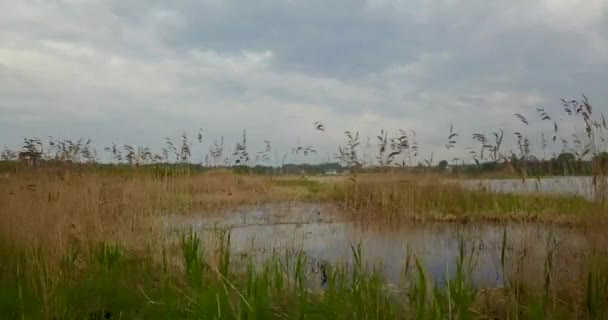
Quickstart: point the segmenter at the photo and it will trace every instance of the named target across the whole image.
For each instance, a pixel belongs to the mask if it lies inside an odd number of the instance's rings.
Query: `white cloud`
[[[16,137],[31,135],[86,135],[104,143],[112,141],[158,145],[164,136],[203,127],[211,139],[223,135],[231,141],[239,139],[241,129],[247,129],[254,146],[269,138],[285,151],[297,143],[313,144],[322,149],[321,156],[333,153],[343,138],[343,130],[360,130],[363,136],[375,136],[381,128],[393,130],[400,128],[416,130],[424,152],[440,156],[449,124],[454,123],[466,145],[470,133],[500,129],[520,130],[515,113],[533,114],[536,107],[559,109],[559,98],[577,97],[584,90],[601,109],[608,98],[601,84],[608,80],[606,1],[592,0],[583,5],[567,1],[514,2],[445,0],[439,1],[368,0],[325,5],[323,1],[255,2],[217,1],[168,3],[157,1],[59,1],[1,2],[0,11],[0,144],[14,145]],[[313,130],[312,122],[322,120],[329,130],[323,135]]]

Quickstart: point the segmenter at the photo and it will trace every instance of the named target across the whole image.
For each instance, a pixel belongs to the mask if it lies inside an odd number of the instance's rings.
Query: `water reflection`
[[[541,274],[548,247],[559,248],[556,253],[571,258],[586,248],[591,237],[578,230],[559,227],[552,227],[535,224],[508,224],[504,225],[490,224],[420,223],[401,225],[397,227],[370,225],[348,222],[339,219],[334,207],[317,204],[285,203],[262,206],[240,208],[214,217],[167,217],[166,226],[170,231],[175,232],[192,229],[212,238],[216,228],[230,229],[231,243],[235,255],[255,255],[256,259],[262,259],[276,252],[288,250],[302,250],[317,264],[352,263],[352,245],[362,244],[365,263],[372,265],[381,264],[388,281],[399,282],[408,255],[419,257],[430,276],[440,283],[455,270],[455,263],[460,253],[460,245],[464,244],[468,256],[474,257],[474,283],[493,285],[502,283],[501,252],[505,230],[507,235],[507,254],[511,257],[526,257],[527,271],[531,277]]]
[[[593,181],[593,177],[587,176],[573,176],[571,177],[555,177],[521,179],[498,179],[468,180],[462,181],[464,186],[475,188],[484,188],[493,192],[526,193],[538,193],[561,194],[581,196],[592,200],[595,196],[595,187]]]

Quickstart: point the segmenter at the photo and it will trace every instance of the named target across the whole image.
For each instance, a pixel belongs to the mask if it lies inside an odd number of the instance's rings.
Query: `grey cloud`
[[[376,17],[366,15],[364,1],[265,1],[245,4],[238,1],[223,1],[215,7],[207,3],[171,4],[171,10],[183,11],[186,24],[184,28],[178,29],[166,37],[167,42],[183,48],[199,47],[216,49],[222,51],[237,52],[245,48],[257,50],[271,50],[278,55],[277,66],[289,69],[320,74],[345,75],[360,75],[382,67],[399,57],[403,57],[404,50],[395,50],[396,47],[406,48],[407,44],[401,42],[400,35],[394,25]]]
[[[343,129],[357,129],[370,136],[380,129],[412,128],[418,130],[420,142],[439,153],[449,124],[453,122],[465,138],[472,132],[494,130],[500,127],[510,131],[521,130],[512,113],[532,113],[537,106],[559,111],[559,98],[578,97],[584,91],[600,110],[605,110],[608,96],[602,85],[608,81],[608,19],[606,1],[590,0],[586,6],[564,2],[420,0],[260,1],[213,0],[199,1],[59,1],[7,2],[0,5],[0,119],[0,144],[12,144],[15,137],[32,134],[91,135],[106,140],[140,139],[146,145],[187,128],[206,127],[213,136],[227,135],[237,139],[242,128],[261,140],[274,136],[285,151],[298,141],[321,145],[328,154],[341,141]],[[311,131],[311,122],[323,119],[332,130],[324,138]]]

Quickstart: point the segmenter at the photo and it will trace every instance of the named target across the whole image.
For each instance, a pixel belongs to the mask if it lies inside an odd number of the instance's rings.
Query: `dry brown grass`
[[[154,261],[168,258],[170,265],[181,265],[180,243],[167,240],[156,218],[169,213],[199,214],[224,210],[229,207],[271,201],[294,200],[312,197],[341,204],[345,213],[354,212],[353,217],[368,222],[378,221],[390,226],[400,219],[445,220],[462,221],[470,219],[524,220],[540,216],[548,222],[574,217],[585,219],[585,211],[605,216],[605,207],[591,202],[564,200],[554,197],[533,197],[493,194],[463,189],[443,182],[440,177],[429,175],[388,174],[358,175],[355,183],[343,177],[324,180],[314,180],[234,174],[228,171],[213,171],[206,173],[180,172],[174,175],[155,175],[140,169],[114,171],[105,169],[61,170],[40,168],[25,170],[0,177],[0,245],[19,245],[27,256],[26,263],[17,262],[10,265],[19,267],[15,280],[25,273],[29,274],[28,286],[40,294],[47,313],[55,305],[53,289],[61,286],[61,259],[69,254],[73,243],[107,243],[117,242],[131,253],[140,250],[151,250],[135,257],[151,256]],[[583,274],[583,260],[587,256],[573,256],[572,251],[556,251],[555,260],[560,262],[553,269],[555,273],[550,294],[574,305],[583,305],[585,279],[572,279],[572,274]],[[527,299],[527,292],[513,298],[503,288],[480,293],[481,297],[489,296],[486,302],[479,299],[477,307],[491,314],[510,314],[499,309]],[[205,252],[205,257],[212,268],[219,268],[221,251],[210,250]],[[542,261],[518,274],[542,275],[545,269]],[[518,263],[517,252],[508,252],[508,258]],[[543,280],[541,275],[531,280],[524,278],[515,280],[532,284],[534,279]],[[8,252],[3,256],[18,260],[20,255]],[[542,284],[528,287],[531,293],[536,293]],[[36,248],[43,249],[44,258],[39,258]],[[84,270],[80,260],[72,264]],[[387,228],[378,232],[392,232]],[[0,272],[4,262],[0,258]]]
[[[587,201],[538,196],[531,197],[494,194],[467,190],[443,183],[440,177],[431,175],[385,174],[358,175],[356,184],[343,177],[332,177],[326,181],[250,175],[236,175],[224,169],[205,173],[182,173],[174,175],[153,175],[148,171],[135,169],[115,171],[104,169],[63,169],[39,168],[23,170],[3,176],[0,185],[0,242],[22,246],[43,247],[50,255],[58,258],[64,255],[72,242],[80,243],[106,241],[117,242],[131,249],[139,249],[162,244],[165,238],[157,217],[167,214],[202,214],[221,211],[231,207],[277,201],[311,199],[335,202],[343,207],[343,212],[363,221],[393,224],[399,220],[454,221],[458,222],[478,220],[501,221],[536,221],[550,223],[603,222],[607,207]]]
[[[443,182],[441,177],[430,175],[392,174],[373,174],[356,176],[356,184],[343,177],[330,177],[327,181],[248,175],[236,175],[224,169],[205,173],[168,175],[155,175],[143,170],[112,171],[107,169],[74,170],[41,168],[24,170],[3,176],[0,185],[0,240],[15,243],[41,245],[63,252],[70,240],[92,241],[107,240],[144,245],[158,233],[157,219],[149,218],[171,213],[198,214],[220,211],[228,207],[276,201],[303,199],[313,197],[338,203],[348,212],[356,212],[359,217],[371,221],[392,221],[405,218],[410,219],[451,221],[486,220],[534,221],[550,223],[567,223],[585,220],[592,221],[604,220],[607,206],[582,200],[545,196],[516,196],[467,190]]]
[[[358,175],[354,181],[346,181],[334,184],[322,193],[326,200],[333,201],[341,205],[345,212],[353,213],[353,217],[367,222],[390,223],[401,220],[469,222],[474,221],[501,222],[538,222],[550,224],[583,225],[606,225],[608,214],[608,203],[589,201],[579,197],[534,194],[520,195],[496,193],[480,190],[471,190],[454,183],[447,183],[442,177],[434,175],[388,174]]]
[[[145,246],[158,236],[159,228],[154,224],[157,219],[149,219],[167,213],[203,213],[233,206],[295,197],[298,193],[288,188],[274,188],[269,177],[235,175],[227,171],[219,171],[202,174],[183,175],[168,177],[158,177],[136,170],[118,173],[107,170],[58,170],[49,168],[25,170],[5,176],[0,184],[0,240],[8,243],[41,246],[58,256],[65,252],[70,241],[116,241],[128,246]]]

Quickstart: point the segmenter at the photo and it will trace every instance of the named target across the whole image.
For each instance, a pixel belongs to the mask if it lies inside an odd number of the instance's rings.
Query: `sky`
[[[264,140],[271,141],[276,159],[287,153],[293,162],[326,160],[345,141],[344,130],[359,131],[364,145],[369,135],[373,144],[381,128],[393,132],[400,128],[415,131],[422,157],[448,158],[466,155],[472,133],[505,130],[505,145],[514,146],[514,131],[541,132],[552,127],[535,116],[535,108],[543,108],[568,125],[559,100],[588,96],[597,113],[608,110],[608,0],[518,0],[506,1],[484,0],[255,0],[149,0],[0,0],[0,146],[18,147],[24,137],[91,138],[99,150],[110,143],[144,145],[157,149],[163,146],[165,137],[177,138],[185,130],[193,137],[201,127],[205,143],[194,147],[196,157],[202,158],[213,141],[225,137],[228,152],[246,129],[250,154],[264,149]],[[318,152],[317,156],[294,156],[290,150],[299,145],[314,145]],[[454,151],[444,148],[451,123],[459,136]],[[525,129],[513,114],[519,113],[529,118],[531,126]],[[313,123],[320,120],[326,127],[325,132],[315,130]]]

